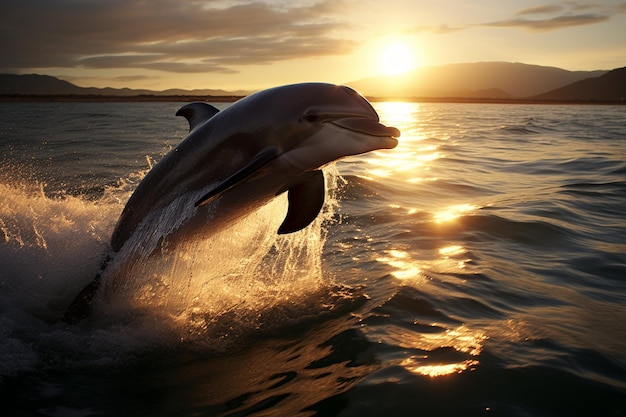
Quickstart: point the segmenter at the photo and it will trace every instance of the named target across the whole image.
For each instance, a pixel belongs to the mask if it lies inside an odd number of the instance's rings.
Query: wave
[[[521,125],[501,126],[500,129],[502,131],[515,136],[520,135],[536,134],[540,132],[536,128],[536,126],[531,123],[527,123],[529,124]]]

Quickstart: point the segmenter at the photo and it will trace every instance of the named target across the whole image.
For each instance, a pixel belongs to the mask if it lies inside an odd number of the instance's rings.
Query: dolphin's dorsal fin
[[[260,152],[245,166],[223,181],[210,191],[199,199],[195,204],[196,207],[201,206],[208,203],[239,183],[252,175],[265,165],[278,156],[280,153],[279,149],[274,147],[268,147]]]
[[[304,181],[289,189],[288,194],[288,199],[289,205],[286,217],[278,230],[278,234],[285,234],[298,231],[306,227],[315,219],[322,208],[324,203],[325,193],[325,183],[323,174],[321,170],[317,170],[309,173]]]
[[[207,103],[203,102],[192,102],[182,107],[176,112],[176,116],[182,116],[186,118],[189,123],[190,131],[194,129],[198,125],[203,122],[209,119],[219,112],[219,110],[213,106]]]

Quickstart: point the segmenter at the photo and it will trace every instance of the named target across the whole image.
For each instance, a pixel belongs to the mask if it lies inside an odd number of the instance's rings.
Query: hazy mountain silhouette
[[[542,100],[586,101],[617,101],[626,102],[626,67],[615,69],[599,77],[585,79],[571,84],[533,97]]]
[[[237,91],[228,91],[216,89],[202,89],[194,90],[172,89],[157,91],[142,89],[138,90],[126,88],[119,89],[111,88],[90,88],[80,87],[66,81],[61,80],[52,76],[32,74],[28,75],[0,74],[0,95],[90,95],[113,96],[131,96],[144,95],[167,96],[189,95],[198,96],[244,96],[250,94],[250,91],[239,90]]]
[[[521,98],[533,96],[562,87],[580,80],[605,74],[608,71],[568,71],[563,69],[518,63],[498,62],[481,62],[477,63],[455,64],[440,66],[424,67],[408,73],[393,77],[373,77],[346,83],[367,96],[403,98],[407,97],[470,98]]]
[[[623,101],[626,96],[626,68],[617,69],[612,71],[569,71],[557,68],[517,63],[495,62],[484,62],[480,63],[456,64],[422,68],[399,76],[373,77],[346,83],[368,97],[389,98],[498,99],[518,99],[584,101]],[[134,96],[244,96],[252,92],[243,90],[229,91],[214,89],[200,89],[194,90],[172,89],[162,91],[104,88],[84,88],[51,76],[41,75],[22,75],[6,74],[0,76],[0,95],[9,96],[82,96],[86,95],[127,97]]]
[[[0,94],[18,94],[31,95],[40,94],[44,95],[53,94],[84,94],[83,89],[72,84],[66,81],[61,80],[51,76],[43,75],[26,75],[0,74]]]

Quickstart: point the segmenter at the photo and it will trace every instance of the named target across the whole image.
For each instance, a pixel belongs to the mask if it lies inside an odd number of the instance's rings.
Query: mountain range
[[[217,89],[199,89],[193,90],[171,89],[159,91],[140,89],[121,88],[123,89],[111,88],[79,87],[69,82],[51,76],[45,75],[29,74],[25,75],[7,74],[0,74],[0,95],[53,96],[91,95],[94,96],[119,96],[124,97],[145,95],[152,96],[244,96],[250,94],[250,91],[239,90],[235,91],[228,91]]]
[[[482,62],[426,67],[394,77],[373,77],[345,83],[368,97],[383,99],[411,99],[514,100],[571,101],[626,102],[626,67],[612,70],[580,71],[570,71],[558,68],[507,62]],[[172,89],[162,91],[106,88],[85,88],[47,75],[25,75],[5,74],[0,76],[0,96],[10,97],[37,96],[96,96],[119,97],[147,96],[162,97],[183,96],[240,97],[252,93],[244,90],[232,91],[209,89],[188,90]]]
[[[369,97],[422,98],[467,98],[504,99],[531,99],[542,95],[544,100],[558,99],[551,94],[556,90],[565,87],[582,80],[591,80],[606,75],[609,71],[569,71],[558,68],[507,62],[481,62],[475,63],[425,67],[394,77],[376,77],[358,80],[348,84]],[[569,99],[578,100],[577,96],[573,94]]]

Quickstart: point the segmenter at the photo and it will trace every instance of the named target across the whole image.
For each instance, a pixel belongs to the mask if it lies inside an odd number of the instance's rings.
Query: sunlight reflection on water
[[[424,181],[424,175],[430,168],[428,163],[441,157],[438,146],[432,144],[424,145],[420,144],[426,137],[419,126],[420,114],[420,105],[416,103],[392,102],[382,102],[375,105],[383,123],[397,127],[402,133],[398,146],[391,152],[375,152],[367,155],[366,161],[370,166],[367,177],[387,178],[391,177],[411,183]]]
[[[475,210],[479,208],[478,206],[471,204],[459,204],[450,206],[439,212],[434,215],[435,220],[437,223],[441,223],[458,219],[462,215]]]
[[[396,278],[401,279],[415,278],[420,276],[421,272],[421,268],[415,261],[410,258],[410,254],[407,252],[399,250],[391,250],[386,254],[390,255],[377,258],[377,261],[388,265],[396,269],[392,273]]]
[[[479,365],[479,361],[474,358],[481,354],[484,341],[488,338],[481,332],[472,330],[464,326],[460,326],[457,328],[447,330],[441,333],[428,334],[424,333],[419,335],[418,347],[433,353],[438,349],[443,348],[451,348],[455,351],[440,357],[429,357],[436,355],[427,354],[422,357],[412,356],[402,361],[400,365],[411,372],[431,377],[435,377],[447,375],[473,369]],[[460,360],[457,353],[462,353],[470,356],[473,358]]]
[[[383,328],[366,327],[362,330],[372,338],[384,339],[386,345],[393,345],[410,354],[402,359],[391,360],[411,373],[431,377],[437,377],[474,370],[481,364],[478,358],[483,350],[483,346],[488,337],[481,331],[471,329],[464,325],[447,329],[443,328],[438,322],[423,323],[416,320],[412,325],[429,327],[431,331],[414,332],[408,331],[403,327],[392,325],[388,325]]]
[[[460,373],[471,368],[474,368],[480,363],[475,360],[468,360],[458,363],[434,365],[416,365],[413,360],[413,358],[409,358],[401,363],[406,369],[414,373],[432,377],[438,377],[448,375],[455,373]]]
[[[442,137],[436,133],[424,131],[421,122],[423,108],[417,103],[384,102],[375,104],[383,122],[397,127],[403,132],[398,145],[392,152],[375,152],[365,157],[369,167],[364,177],[371,180],[383,179],[399,182],[406,191],[424,182],[438,180],[431,172],[445,155],[440,148],[450,136]],[[482,331],[470,329],[465,325],[448,328],[440,323],[420,323],[413,324],[431,326],[434,331],[422,332],[408,332],[404,329],[387,327],[383,332],[387,341],[393,340],[400,347],[422,350],[423,354],[411,355],[398,363],[411,373],[431,377],[436,377],[473,370],[478,366],[483,343],[487,337]],[[444,242],[430,250],[412,251],[404,247],[392,247],[378,256],[375,261],[391,266],[391,275],[401,281],[403,285],[419,289],[428,284],[432,273],[448,274],[465,273],[466,264],[473,262],[466,248],[457,242]],[[406,207],[399,202],[389,204],[390,209],[406,211],[406,216],[412,216],[424,212],[429,214],[418,224],[430,224],[439,229],[451,227],[462,221],[462,217],[480,208],[477,204],[467,203],[449,204],[442,207],[432,206],[432,201],[421,207]],[[407,217],[407,228],[413,228],[412,217]],[[414,192],[419,192],[417,187]]]

